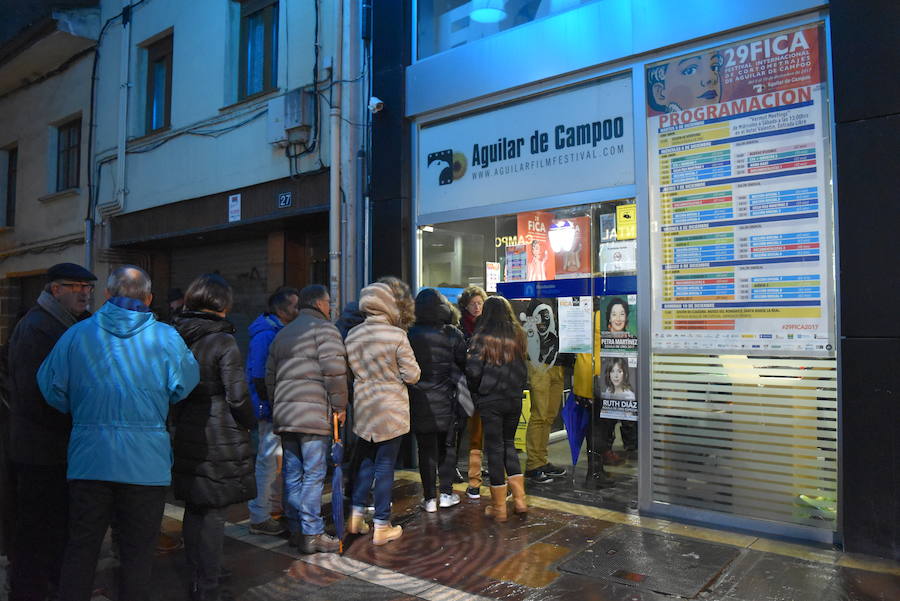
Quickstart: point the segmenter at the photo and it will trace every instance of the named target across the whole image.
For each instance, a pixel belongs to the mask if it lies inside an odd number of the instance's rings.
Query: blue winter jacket
[[[109,481],[141,485],[167,486],[171,482],[172,450],[166,423],[169,406],[185,398],[199,382],[199,367],[194,357],[174,328],[160,322],[142,305],[130,299],[115,297],[103,305],[92,317],[69,328],[57,343],[38,371],[38,384],[48,404],[62,412],[72,414],[73,427],[68,448],[68,479]],[[131,310],[118,305],[140,309]]]
[[[284,326],[276,315],[268,313],[263,313],[252,322],[248,329],[250,336],[249,348],[246,365],[246,377],[252,402],[257,419],[272,421],[271,401],[266,398],[261,398],[260,391],[265,392],[266,363],[270,346],[276,335]]]

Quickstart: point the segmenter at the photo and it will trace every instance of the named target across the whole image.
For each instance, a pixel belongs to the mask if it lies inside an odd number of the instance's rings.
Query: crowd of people
[[[491,498],[484,515],[499,522],[507,520],[509,498],[516,513],[526,513],[525,478],[514,442],[530,371],[546,377],[548,369],[535,370],[529,361],[525,332],[507,300],[471,285],[453,305],[437,289],[425,288],[414,297],[405,282],[389,276],[367,286],[332,324],[328,289],[319,285],[280,289],[270,296],[266,310],[251,324],[246,362],[241,356],[228,315],[233,305],[233,290],[218,274],[204,274],[168,297],[170,315],[162,321],[152,313],[151,276],[138,266],[122,266],[106,279],[105,301],[93,315],[88,310],[97,277],[81,266],[65,262],[48,270],[48,281],[35,306],[18,322],[4,351],[8,415],[3,416],[4,466],[10,466],[4,500],[4,549],[9,558],[10,600],[89,600],[101,546],[110,526],[120,562],[119,599],[145,599],[167,494],[184,503],[183,542],[191,572],[190,593],[192,600],[220,599],[225,510],[236,503],[248,503],[251,533],[278,536],[288,529],[290,544],[307,553],[338,551],[339,541],[325,531],[322,502],[334,421],[352,431],[349,533],[370,536],[375,546],[401,538],[402,528],[391,523],[391,500],[395,467],[404,434],[415,433],[423,493],[422,508],[429,513],[461,503],[453,489],[461,441],[469,431],[468,499],[481,498],[483,454],[487,459]],[[539,423],[538,432],[529,431],[528,464],[536,480],[565,471],[546,462],[549,430]],[[373,527],[366,521],[373,506]]]

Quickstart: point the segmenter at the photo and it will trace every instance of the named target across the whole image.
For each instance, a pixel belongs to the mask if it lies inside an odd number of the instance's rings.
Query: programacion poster
[[[645,73],[652,221],[659,225],[651,235],[653,266],[653,348],[660,351],[695,350],[699,352],[782,353],[829,355],[834,352],[834,329],[831,195],[823,27],[815,26],[785,31],[681,56],[648,66]]]

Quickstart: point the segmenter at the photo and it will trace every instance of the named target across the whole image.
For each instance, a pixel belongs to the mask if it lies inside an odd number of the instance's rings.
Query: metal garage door
[[[173,249],[171,257],[171,285],[186,290],[192,280],[200,274],[213,272],[221,274],[234,288],[234,305],[227,318],[236,326],[236,337],[243,356],[246,356],[249,337],[246,329],[256,316],[265,309],[267,297],[267,243],[265,238],[260,238],[178,249]]]

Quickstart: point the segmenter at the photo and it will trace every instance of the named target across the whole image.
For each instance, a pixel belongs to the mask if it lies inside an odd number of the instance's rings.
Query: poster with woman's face
[[[638,406],[637,401],[637,355],[633,353],[620,353],[606,352],[601,354],[601,374],[595,378],[595,392],[602,400],[601,416],[607,418],[632,420],[637,419]]]
[[[596,307],[600,314],[601,348],[612,350],[633,350],[637,348],[637,316],[636,295],[629,295],[605,296],[597,297]]]
[[[553,251],[550,244],[549,232],[553,216],[550,212],[536,212],[520,213],[517,217],[517,234],[520,241],[524,243],[527,255],[527,280],[532,281],[555,280],[555,260]]]
[[[685,55],[648,67],[646,83],[649,116],[682,111],[823,81],[825,61],[819,59],[823,42],[818,26],[805,29],[777,34]]]

